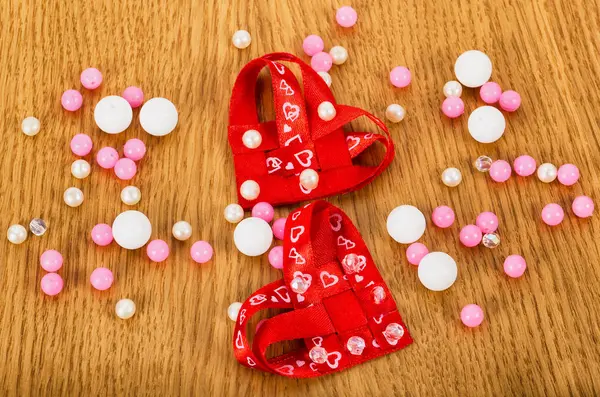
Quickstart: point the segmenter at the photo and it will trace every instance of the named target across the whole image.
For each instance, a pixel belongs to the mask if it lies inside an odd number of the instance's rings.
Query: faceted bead
[[[493,162],[491,158],[487,156],[483,155],[477,158],[474,164],[476,169],[481,172],[488,172]]]
[[[321,364],[325,363],[327,360],[327,352],[324,348],[319,346],[315,346],[310,350],[309,355],[310,358],[314,363]]]
[[[47,226],[44,220],[40,218],[36,218],[32,219],[29,225],[30,230],[33,234],[37,236],[40,236],[44,235],[47,229]]]
[[[400,324],[396,323],[390,323],[386,328],[386,329],[383,333],[387,340],[392,342],[396,342],[400,339],[401,339],[404,334],[404,329]]]
[[[374,287],[371,293],[374,301],[376,304],[380,304],[384,301],[386,297],[386,293],[383,287],[379,286],[375,286],[377,287]]]
[[[347,348],[349,352],[353,355],[361,355],[363,351],[366,346],[365,340],[362,338],[358,336],[354,336],[350,338],[349,338],[347,342]]]
[[[345,256],[342,261],[342,265],[346,273],[347,274],[351,274],[355,273],[359,271],[358,267],[359,265],[359,256],[353,253],[350,253]]]
[[[496,248],[500,243],[500,238],[498,234],[496,233],[488,233],[483,236],[482,241],[483,245],[488,248]]]
[[[297,276],[292,280],[290,285],[293,292],[300,294],[303,294],[307,290],[310,285],[310,283],[302,277],[301,276]]]

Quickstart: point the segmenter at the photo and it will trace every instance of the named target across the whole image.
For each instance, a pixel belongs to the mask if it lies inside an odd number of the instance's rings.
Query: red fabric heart
[[[255,292],[240,308],[233,335],[234,352],[237,360],[244,366],[295,378],[314,377],[336,372],[403,348],[411,343],[412,339],[402,320],[390,291],[380,275],[366,246],[359,233],[350,220],[341,210],[323,201],[318,201],[309,204],[292,213],[288,218],[285,230],[283,279],[267,285]],[[249,319],[259,311],[273,308],[292,310],[266,320],[258,329],[251,346],[246,336]],[[268,346],[274,343],[303,338],[305,347],[268,360],[264,355]],[[359,353],[350,351],[349,341],[363,340],[365,346]],[[311,359],[310,350],[316,347],[323,348],[323,360],[315,361]],[[304,284],[304,291],[293,290],[298,280]]]
[[[264,201],[277,205],[292,203],[354,191],[366,185],[386,168],[394,158],[394,147],[385,124],[370,113],[358,108],[337,104],[329,88],[321,77],[308,65],[293,55],[284,53],[273,53],[251,61],[241,71],[234,86],[230,103],[229,124],[229,143],[233,151],[239,202],[244,208],[249,209],[257,202]],[[261,123],[258,119],[255,97],[255,86],[258,75],[264,67],[268,67],[272,77],[273,96],[276,113],[276,120]],[[353,164],[353,159],[377,141],[383,143],[387,152],[378,166],[361,166]],[[341,127],[361,116],[370,118],[385,134],[363,133],[359,132],[345,133]],[[313,190],[308,191],[300,186],[298,175],[306,168],[311,168],[319,172],[319,185]],[[256,200],[248,201],[239,194],[240,185],[247,180],[254,180],[260,185],[260,193]],[[318,116],[317,107],[324,101],[330,101],[336,107],[336,117],[330,121],[323,121]],[[250,129],[259,131],[262,137],[261,145],[253,149],[243,146],[242,135]],[[277,61],[286,61],[298,64],[302,72],[304,94],[293,72]]]

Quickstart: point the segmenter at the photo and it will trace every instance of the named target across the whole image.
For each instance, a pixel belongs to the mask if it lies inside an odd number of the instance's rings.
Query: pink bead
[[[61,98],[61,103],[64,109],[68,111],[74,112],[81,108],[83,99],[81,93],[75,90],[71,89],[64,92]]]
[[[119,158],[118,152],[114,148],[110,147],[103,147],[97,152],[96,157],[97,162],[101,167],[105,169],[109,169],[114,168]]]
[[[339,25],[347,28],[351,27],[355,25],[357,21],[357,13],[352,7],[348,6],[343,6],[338,9],[336,13],[336,20]]]
[[[117,177],[122,180],[130,180],[135,176],[137,171],[137,167],[134,161],[128,158],[123,158],[118,160],[114,167],[114,171]]]
[[[273,206],[266,202],[258,202],[252,209],[252,217],[257,217],[262,219],[269,223],[273,220],[274,215],[274,211]]]
[[[455,213],[450,207],[446,206],[439,206],[433,210],[432,217],[433,223],[437,226],[441,228],[448,228],[454,223],[455,219]]]
[[[142,105],[144,100],[144,96],[143,91],[139,88],[134,86],[130,86],[125,89],[122,96],[128,102],[132,108],[136,108]]]
[[[403,88],[409,85],[411,81],[411,73],[409,69],[403,66],[394,67],[390,73],[390,81],[394,86],[399,88]]]
[[[112,227],[106,224],[97,224],[92,228],[91,235],[92,239],[97,245],[102,246],[106,246],[110,244],[113,240]]]
[[[523,275],[526,269],[526,261],[522,256],[518,255],[509,255],[505,260],[503,265],[505,274],[512,278],[517,278]]]
[[[320,52],[323,52],[324,48],[324,43],[321,37],[314,35],[309,35],[304,39],[303,44],[303,50],[308,56],[312,56]]]
[[[474,247],[481,243],[482,237],[482,232],[480,228],[475,225],[468,225],[461,229],[460,234],[460,239],[461,243],[467,247]]]
[[[168,244],[165,241],[158,239],[153,240],[148,244],[146,249],[147,255],[151,261],[156,262],[162,262],[168,258],[170,252]]]
[[[325,52],[317,52],[311,59],[311,66],[314,70],[318,72],[322,71],[327,72],[332,68],[333,62],[332,58],[330,54]]]
[[[63,288],[64,284],[63,280],[59,274],[55,273],[48,273],[42,277],[41,282],[41,289],[45,294],[50,296],[54,296],[61,292]]]
[[[282,269],[283,267],[283,246],[274,246],[270,251],[268,255],[268,259],[270,264],[276,269]]]
[[[510,112],[514,112],[520,107],[521,103],[521,96],[517,92],[512,90],[509,90],[502,93],[499,100],[500,107],[504,110]]]
[[[72,139],[70,143],[71,150],[75,155],[82,156],[89,154],[92,149],[93,144],[91,139],[88,135],[84,134],[76,134]]]
[[[90,282],[95,289],[102,291],[109,289],[113,283],[114,277],[112,271],[107,268],[100,267],[95,269],[91,274],[90,278]]]
[[[552,203],[545,206],[542,211],[542,219],[546,224],[550,226],[554,226],[558,225],[563,221],[564,217],[564,211],[560,205]]]
[[[476,220],[476,226],[480,228],[483,233],[492,233],[496,231],[499,225],[499,221],[497,217],[494,213],[490,212],[483,212],[479,214]]]
[[[565,164],[560,166],[558,170],[558,174],[557,176],[560,183],[566,186],[571,186],[575,184],[578,180],[580,176],[579,169],[575,165],[571,164]]]
[[[469,304],[464,306],[460,314],[461,320],[464,325],[468,327],[473,328],[479,326],[482,322],[484,318],[484,313],[482,309],[478,305],[474,304]]]
[[[428,248],[424,244],[420,243],[413,243],[407,248],[406,252],[406,256],[410,264],[419,266],[418,265],[423,257],[429,253]]]
[[[40,264],[43,269],[49,272],[55,272],[61,268],[63,264],[63,257],[58,251],[54,250],[47,250],[42,253],[40,260]]]
[[[594,204],[591,198],[586,196],[579,196],[572,202],[572,210],[576,216],[582,218],[586,218],[592,216],[594,209]]]
[[[512,171],[509,163],[503,160],[495,160],[491,165],[489,172],[491,178],[496,182],[505,182],[510,178]]]
[[[464,113],[464,104],[463,100],[459,97],[451,96],[446,98],[443,102],[441,107],[442,111],[447,117],[452,118],[456,118],[460,116]]]
[[[483,101],[488,104],[493,104],[499,101],[501,96],[502,92],[500,85],[494,82],[486,82],[480,89],[480,96]]]
[[[516,174],[520,176],[529,176],[535,173],[537,168],[537,164],[535,159],[528,155],[523,155],[516,158],[513,164],[514,168]]]
[[[137,161],[141,160],[144,156],[146,152],[146,147],[143,141],[139,139],[135,138],[134,139],[130,139],[125,143],[124,148],[124,156],[132,160]]]
[[[202,264],[210,261],[213,255],[213,248],[208,242],[204,241],[197,241],[192,245],[190,253],[193,260],[198,263]]]
[[[274,235],[277,239],[282,240],[284,239],[284,235],[286,220],[288,218],[279,218],[273,223],[272,228],[272,230]]]
[[[100,86],[103,80],[102,73],[98,69],[94,68],[87,68],[81,73],[80,80],[82,84],[86,89],[93,90]]]

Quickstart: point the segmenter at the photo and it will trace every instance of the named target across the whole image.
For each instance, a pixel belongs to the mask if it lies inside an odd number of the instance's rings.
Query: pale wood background
[[[597,219],[577,220],[569,210],[563,225],[552,229],[541,223],[539,213],[546,203],[556,201],[568,209],[575,196],[584,192],[600,202],[600,116],[600,4],[594,0],[515,1],[354,0],[360,21],[354,29],[344,30],[334,24],[334,10],[345,2],[337,0],[114,1],[5,0],[0,8],[0,151],[0,211],[3,229],[40,215],[51,224],[48,234],[15,246],[0,238],[0,395],[336,395],[340,396],[441,395],[591,395],[600,393],[600,277],[598,273],[600,226]],[[224,312],[231,301],[242,300],[261,286],[280,277],[265,258],[245,258],[233,248],[232,227],[221,218],[224,206],[235,199],[232,160],[226,138],[228,102],[235,75],[246,62],[270,51],[300,53],[304,36],[319,33],[329,47],[339,43],[349,49],[350,61],[332,71],[334,93],[340,102],[363,107],[382,117],[387,104],[398,101],[408,109],[406,120],[390,128],[397,145],[397,157],[387,172],[360,192],[332,198],[358,225],[396,299],[416,342],[411,348],[335,375],[311,380],[293,380],[244,369],[232,358],[231,325]],[[134,182],[144,194],[138,208],[149,215],[154,227],[153,238],[167,239],[173,250],[167,264],[151,264],[142,251],[128,252],[114,245],[102,249],[94,246],[88,234],[95,223],[112,221],[125,207],[118,198],[124,184],[94,164],[92,176],[81,182],[70,176],[69,139],[78,132],[90,133],[97,148],[105,145],[120,146],[130,137],[142,138],[150,149]],[[519,112],[509,115],[506,135],[494,145],[476,144],[466,131],[467,115],[451,122],[439,113],[443,82],[453,78],[453,62],[462,51],[481,48],[494,60],[494,80],[521,93],[525,102]],[[447,293],[431,293],[422,287],[404,257],[404,248],[387,237],[384,220],[391,209],[405,203],[415,204],[428,215],[435,206],[448,203],[457,211],[458,223],[446,232],[429,226],[423,240],[431,249],[447,251],[459,262],[459,279]],[[137,121],[118,137],[104,134],[93,124],[92,107],[103,95],[118,94],[129,84],[142,86],[146,95],[170,97],[180,110],[180,127],[165,138],[153,138],[142,131]],[[472,168],[472,160],[481,154],[511,160],[523,153],[557,164],[572,162],[581,167],[582,179],[576,186],[544,185],[534,177],[495,184]],[[471,223],[482,210],[494,210],[501,219],[502,246],[495,250],[461,248],[457,236],[460,225]],[[56,299],[43,296],[38,285],[44,273],[37,262],[41,251],[52,247],[63,252],[65,289]],[[99,67],[106,80],[96,92],[83,91],[85,105],[77,114],[67,114],[60,106],[60,94],[67,88],[80,88],[78,74],[87,66]],[[190,242],[176,242],[169,233],[173,223],[183,218],[193,223],[193,239],[211,240],[217,252],[212,263],[198,267],[189,257]],[[458,318],[461,306],[473,302],[483,306],[487,318],[477,330],[464,329]],[[530,265],[523,279],[509,280],[500,269],[505,255],[522,253]],[[117,282],[108,292],[93,291],[88,281],[91,271],[102,264],[114,270]],[[394,65],[409,65],[415,78],[407,90],[393,90],[386,77]],[[121,297],[134,298],[139,310],[133,319],[124,322],[114,316],[114,303]],[[464,181],[457,189],[448,189],[438,180],[442,168],[455,165],[463,171]],[[71,185],[82,187],[87,200],[74,210],[63,203],[62,192]],[[251,31],[253,44],[243,52],[231,47],[231,34],[240,27]],[[20,132],[20,121],[35,114],[44,124],[39,135],[31,139]],[[476,91],[464,90],[467,114],[479,104]],[[284,216],[293,208],[279,209]]]

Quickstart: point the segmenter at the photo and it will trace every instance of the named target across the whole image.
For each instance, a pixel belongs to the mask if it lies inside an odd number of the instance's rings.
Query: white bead
[[[385,113],[386,117],[389,121],[393,123],[397,123],[403,120],[406,114],[406,111],[401,105],[397,104],[390,104],[387,108]]]
[[[240,302],[232,302],[234,303],[230,304],[227,310],[227,314],[230,320],[235,321],[233,322],[237,321],[237,319],[242,303]]]
[[[74,177],[78,179],[83,179],[89,176],[89,175],[91,171],[91,167],[89,163],[85,160],[81,159],[78,159],[73,162],[71,166],[71,172]]]
[[[64,201],[68,206],[73,207],[77,207],[82,204],[84,200],[84,196],[83,192],[79,189],[75,187],[71,187],[66,189],[63,196]]]
[[[40,122],[37,118],[30,116],[31,117],[27,117],[22,121],[21,128],[23,133],[28,136],[34,136],[38,134],[40,130],[41,126]]]
[[[98,127],[103,131],[110,134],[116,134],[120,133],[128,128],[132,122],[133,114],[130,104],[122,96],[108,96],[101,99],[96,105],[94,112],[94,119]]]
[[[442,174],[441,178],[444,184],[449,187],[453,187],[457,186],[461,183],[462,179],[462,175],[459,169],[452,167],[444,170]]]
[[[473,111],[469,117],[468,122],[468,128],[471,135],[475,140],[481,143],[491,143],[496,141],[501,138],[504,132],[506,125],[505,119],[503,115],[497,108],[490,106],[481,106]]]
[[[234,231],[234,242],[238,250],[245,255],[250,256],[258,256],[264,254],[271,246],[273,238],[273,233],[269,224],[261,218],[254,217],[250,217],[241,221],[236,227]]]
[[[323,71],[319,71],[318,73],[323,79],[327,85],[329,87],[330,87],[332,83],[332,79],[331,75],[327,72]]]
[[[7,231],[7,239],[12,243],[17,245],[23,243],[27,238],[27,229],[23,226],[18,224],[14,224],[9,227]]]
[[[443,90],[445,97],[449,97],[453,96],[456,97],[460,97],[462,94],[462,89],[463,91],[462,85],[458,82],[453,80],[445,83]]]
[[[333,120],[336,116],[336,110],[334,106],[331,102],[327,101],[323,101],[318,107],[318,114],[321,119],[325,121],[329,121]]]
[[[473,88],[482,86],[484,84],[490,79],[492,72],[492,63],[489,57],[483,52],[475,50],[471,50],[465,52],[458,57],[455,63],[454,71],[458,80],[462,85]]]
[[[191,237],[192,233],[192,228],[191,224],[185,221],[177,221],[172,228],[172,233],[174,237],[178,240],[183,241],[187,240]]]
[[[259,131],[251,129],[252,130],[248,130],[243,134],[242,139],[244,146],[245,146],[250,149],[255,149],[259,147],[261,145],[262,141],[262,136]]]
[[[226,220],[230,223],[235,224],[240,222],[244,217],[244,211],[242,207],[238,204],[233,203],[228,205],[227,206],[224,211],[224,216]]]
[[[139,120],[142,127],[148,134],[155,136],[164,136],[172,132],[178,124],[178,112],[174,104],[166,98],[156,97],[158,98],[153,98],[144,103],[140,111]]]
[[[319,174],[315,170],[307,168],[303,170],[300,174],[300,183],[305,189],[309,190],[313,190],[317,188],[319,181]]]
[[[116,217],[112,225],[112,231],[114,239],[118,245],[126,249],[133,250],[137,249],[143,246],[149,241],[152,231],[152,227],[150,222],[146,215],[138,211],[132,210],[124,211]]]
[[[255,200],[259,196],[260,192],[260,187],[258,183],[252,180],[245,180],[240,187],[240,193],[243,198],[250,201]]]
[[[130,185],[122,189],[120,196],[122,202],[127,205],[134,205],[138,203],[141,199],[141,193],[140,189],[135,186]]]
[[[117,302],[115,308],[115,312],[118,317],[122,319],[129,319],[135,314],[136,310],[136,306],[134,302],[130,299],[122,299]]]
[[[431,252],[423,257],[419,263],[418,270],[418,276],[421,283],[428,289],[434,291],[442,291],[448,288],[456,281],[457,275],[457,266],[455,260],[447,254],[442,252]]]
[[[343,47],[341,46],[335,46],[333,47],[332,47],[329,53],[332,58],[333,63],[336,65],[341,65],[346,62],[348,58],[348,54],[347,50]]]
[[[234,33],[234,34],[232,38],[232,42],[235,47],[239,49],[244,49],[248,47],[250,45],[251,41],[251,36],[248,31],[244,30],[239,30]]]
[[[557,177],[557,167],[550,163],[543,163],[538,167],[537,174],[539,180],[545,183],[550,183],[554,181]]]
[[[414,206],[408,205],[401,205],[392,210],[387,219],[387,230],[389,235],[396,241],[403,244],[409,244],[415,242],[424,234],[426,226],[426,221],[422,212]]]

